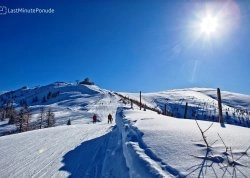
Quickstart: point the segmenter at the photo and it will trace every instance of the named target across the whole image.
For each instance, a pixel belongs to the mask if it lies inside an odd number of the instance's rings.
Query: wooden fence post
[[[221,89],[217,88],[217,94],[218,104],[219,118],[219,122],[221,123],[225,122],[223,120],[222,111],[221,96],[220,90]]]
[[[186,102],[184,114],[184,117],[186,120],[187,116],[188,103]]]
[[[142,106],[141,99],[141,90],[140,92],[140,111]]]

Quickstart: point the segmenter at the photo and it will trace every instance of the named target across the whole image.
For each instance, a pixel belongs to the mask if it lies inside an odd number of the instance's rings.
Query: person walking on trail
[[[96,123],[97,119],[97,117],[95,113],[93,116],[93,123]]]
[[[109,112],[108,119],[108,124],[111,123],[112,123],[113,119],[111,114]]]

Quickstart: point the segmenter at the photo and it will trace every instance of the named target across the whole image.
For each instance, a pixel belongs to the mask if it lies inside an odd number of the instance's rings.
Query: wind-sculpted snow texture
[[[207,149],[195,122],[196,121],[190,120],[178,119],[160,115],[150,111],[125,110],[121,113],[125,116],[123,120],[124,125],[124,135],[125,147],[124,151],[127,151],[125,158],[127,158],[129,167],[136,169],[130,173],[131,177],[134,177],[140,170],[147,169],[147,177],[224,177],[248,177],[250,174],[250,160],[249,156],[250,150],[246,151],[250,145],[250,132],[249,128],[240,127],[231,125],[225,125],[227,126],[222,128],[220,124],[216,123],[207,131],[207,138],[210,144],[214,143],[211,148]],[[222,137],[227,147],[231,147],[233,156],[235,160],[238,160],[237,166],[228,166],[227,157],[224,144],[219,139],[218,134]],[[206,121],[198,121],[204,130],[208,128],[210,123]],[[141,163],[142,168],[137,164]]]

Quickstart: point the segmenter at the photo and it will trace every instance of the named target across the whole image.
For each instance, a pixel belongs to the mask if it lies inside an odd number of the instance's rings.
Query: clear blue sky
[[[0,6],[5,6],[9,8],[55,8],[55,14],[12,14],[0,15],[0,61],[1,65],[0,84],[0,91],[7,90],[13,90],[25,86],[45,85],[57,81],[73,82],[88,77],[101,87],[117,91],[157,91],[180,88],[193,87],[218,87],[225,90],[250,94],[250,1],[244,0],[240,1],[226,0],[221,3],[209,3],[203,0],[185,1],[172,0],[158,1],[149,0],[123,1],[119,0],[107,1],[84,0],[80,1],[57,0],[43,0],[21,1],[1,1]],[[204,37],[197,25],[207,9],[211,9],[213,16],[224,16],[220,20],[220,29],[209,37]]]

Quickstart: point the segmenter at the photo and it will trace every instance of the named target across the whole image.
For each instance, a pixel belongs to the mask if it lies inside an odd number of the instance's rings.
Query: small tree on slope
[[[47,127],[53,127],[55,123],[55,114],[53,113],[51,108],[49,108],[46,114],[46,117]]]

